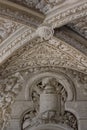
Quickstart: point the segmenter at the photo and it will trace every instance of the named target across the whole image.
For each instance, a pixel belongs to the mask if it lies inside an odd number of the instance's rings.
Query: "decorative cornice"
[[[51,15],[49,19],[49,15],[48,18],[47,16],[43,24],[46,24],[47,26],[47,24],[53,27],[54,28],[59,27],[68,23],[71,22],[71,21],[79,18],[87,15],[87,2],[85,2],[77,6],[74,7],[70,6],[72,7],[66,10],[66,8],[63,12],[55,14],[52,16]]]

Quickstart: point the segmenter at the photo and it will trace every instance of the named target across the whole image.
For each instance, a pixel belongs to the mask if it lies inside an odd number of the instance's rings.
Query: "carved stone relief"
[[[6,76],[9,72],[9,74],[12,73],[13,73],[22,69],[28,68],[32,68],[33,65],[33,67],[50,66],[58,66],[72,68],[76,70],[83,71],[81,72],[87,73],[87,66],[86,59],[85,55],[83,58],[82,56],[79,52],[75,50],[70,47],[67,47],[67,45],[62,43],[61,41],[58,42],[58,41],[54,39],[50,40],[49,39],[48,43],[44,42],[42,43],[38,43],[40,44],[33,47],[33,50],[30,43],[29,46],[30,49],[31,47],[30,51],[28,50],[23,52],[23,54],[19,55],[20,51],[19,50],[18,55],[13,56],[13,61],[11,58],[11,63],[9,59],[5,66],[4,65],[2,66],[0,71],[2,76]],[[35,45],[35,43],[33,44]]]
[[[4,79],[0,79],[0,83],[1,85],[0,90],[1,94],[3,94],[4,95],[0,95],[1,96],[0,105],[1,120],[2,118],[1,122],[0,120],[1,127],[4,128],[4,127],[1,126],[3,126],[5,125],[7,121],[10,117],[11,111],[10,105],[11,107],[11,105],[14,101],[17,95],[19,94],[20,90],[21,89],[24,82],[24,78],[25,80],[26,78],[29,74],[35,73],[40,71],[55,70],[55,67],[48,66],[50,67],[30,68],[29,70],[29,68],[25,70],[22,70],[21,72],[14,74],[13,75],[8,77]],[[62,108],[60,113],[61,113],[62,116],[62,112],[63,113],[63,118],[61,119],[60,117],[60,123],[68,124],[69,123],[69,119],[71,120],[70,126],[73,126],[71,127],[76,129],[74,130],[77,130],[76,123],[77,125],[75,118],[71,115],[73,114],[67,114],[72,116],[69,117],[71,118],[67,117],[68,118],[67,121],[65,121],[66,117],[67,116],[64,116],[65,115],[67,115],[62,111],[64,111],[64,107],[63,106],[66,100],[67,96],[67,94],[65,89],[58,81],[57,83],[55,79],[53,80],[54,79],[50,80],[50,84],[52,84],[59,87],[56,87],[57,91],[57,94],[61,94],[61,100]],[[35,108],[36,113],[38,113],[39,107],[39,102],[38,102],[40,99],[40,95],[43,91],[45,87],[45,85],[47,81],[48,80],[39,80],[38,82],[34,83],[30,92],[31,92],[31,99],[33,100]],[[63,72],[69,74],[67,75],[71,75],[71,77],[76,79],[80,82],[82,83],[84,92],[87,93],[86,91],[87,89],[87,75],[84,74],[76,71],[70,70],[65,68],[61,68],[61,69]],[[56,69],[58,69],[57,67]],[[59,69],[60,71],[60,68]]]
[[[12,34],[18,29],[22,26],[22,25],[7,19],[1,18],[0,16],[0,43]]]
[[[1,79],[0,82],[0,129],[3,130],[6,126],[8,123],[9,117],[10,119],[11,110],[11,106],[14,102],[15,97],[17,96],[22,88],[23,83],[23,79],[21,75],[19,74],[21,73],[17,73],[11,76],[6,79],[4,79],[4,83]]]
[[[65,11],[58,14],[58,13],[54,15],[54,16],[49,18],[49,17],[46,18],[44,22],[44,24],[46,24],[47,26],[47,24],[52,26],[54,28],[62,26],[72,21],[73,20],[77,19],[81,17],[83,17],[87,15],[87,10],[86,12],[87,8],[87,2],[83,3],[85,4],[82,4],[70,9],[68,9]]]
[[[62,105],[64,101],[65,102],[67,97],[67,93],[63,86],[59,83],[55,80],[57,79],[53,79],[51,77],[48,78],[42,79],[41,78],[41,82],[40,80],[37,84],[33,85],[32,90],[30,90],[30,99],[33,100],[33,101],[35,105],[35,107],[38,111],[39,107],[39,101],[38,103],[40,96],[40,95],[43,91],[45,87],[46,83],[46,82],[49,80],[47,79],[52,79],[52,81],[50,80],[49,83],[49,84],[53,85],[51,84],[55,85],[57,93],[58,94],[60,95],[61,99],[61,101]],[[61,106],[61,110],[62,112],[62,108]]]
[[[28,130],[25,128],[31,129],[32,127],[36,127],[42,124],[50,124],[48,123],[57,124],[66,124],[66,126],[68,126],[72,128],[74,129],[72,130],[78,130],[77,121],[75,117],[72,113],[68,112],[65,111],[65,109],[64,105],[66,101],[67,95],[67,93],[63,86],[59,83],[57,82],[55,78],[49,77],[45,77],[47,78],[43,78],[41,81],[37,82],[37,85],[34,83],[35,84],[32,89],[31,95],[33,102],[35,106],[34,109],[36,110],[33,110],[24,115],[22,123],[22,129],[24,130]]]
[[[0,3],[0,15],[4,15],[5,17],[9,17],[13,19],[19,20],[28,25],[33,25],[34,28],[30,27],[29,27],[17,37],[4,46],[0,51],[0,59],[2,64],[2,57],[7,56],[8,60],[0,66],[0,130],[4,130],[10,118],[11,112],[11,106],[13,102],[14,104],[15,99],[21,90],[24,84],[24,80],[26,80],[28,75],[31,75],[41,71],[54,70],[55,68],[56,72],[58,68],[68,75],[72,78],[79,82],[82,86],[81,90],[82,90],[84,94],[87,95],[87,57],[83,54],[74,48],[70,46],[66,43],[52,36],[54,33],[53,28],[58,27],[70,21],[87,15],[87,2],[84,2],[84,4],[79,5],[74,8],[70,8],[57,14],[57,13],[51,17],[47,16],[43,23],[44,18],[38,16],[32,17],[32,15],[28,13],[19,11],[20,9],[15,10],[15,8],[9,8],[9,6],[5,6]],[[34,126],[36,127],[39,125],[43,124],[43,125],[51,123],[56,124],[62,124],[74,130],[78,130],[77,121],[76,117],[72,113],[65,110],[65,103],[68,97],[68,94],[64,86],[58,80],[51,78],[47,77],[34,83],[30,92],[30,97],[34,104],[34,109],[26,113],[23,118],[22,125],[22,130],[26,130],[27,125],[30,128]],[[15,2],[28,7],[36,10],[46,14],[51,11],[66,0],[28,0],[12,0]],[[1,43],[18,29],[22,26],[22,25],[7,19],[0,18],[0,43]],[[67,25],[74,29],[87,39],[87,31],[86,22],[84,19],[76,20]],[[48,100],[47,95],[52,99],[58,97],[58,101],[50,105],[48,102],[48,107],[40,107],[44,105],[40,101],[40,99],[44,103]],[[16,52],[12,55],[14,47]],[[17,51],[18,47],[22,47],[21,49]],[[40,98],[45,94],[43,100]],[[34,37],[35,39],[37,35],[37,38],[30,42]],[[27,45],[23,47],[21,46],[25,44]],[[52,106],[56,105],[56,109]],[[39,27],[38,30],[35,27]],[[73,82],[70,82],[72,86]],[[76,98],[71,99],[75,100]],[[30,44],[26,44],[28,42]],[[74,92],[72,88],[73,94]],[[86,48],[85,51],[86,53]],[[53,93],[53,97],[52,96]]]

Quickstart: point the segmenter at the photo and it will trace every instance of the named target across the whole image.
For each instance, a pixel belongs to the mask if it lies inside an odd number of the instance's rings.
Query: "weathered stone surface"
[[[87,26],[86,22],[87,16],[87,0],[37,0],[1,0],[0,3],[0,130],[87,130]]]

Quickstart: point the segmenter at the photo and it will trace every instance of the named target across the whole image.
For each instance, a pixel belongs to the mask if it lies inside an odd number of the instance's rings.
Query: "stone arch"
[[[25,91],[25,96],[26,100],[31,100],[31,96],[32,86],[34,84],[39,80],[42,78],[47,77],[51,77],[56,78],[56,80],[62,84],[66,90],[68,94],[67,101],[77,100],[76,99],[76,93],[75,86],[71,79],[69,78],[71,77],[69,77],[64,73],[60,71],[55,71],[51,70],[53,71],[48,71],[36,73],[30,77],[27,81]]]

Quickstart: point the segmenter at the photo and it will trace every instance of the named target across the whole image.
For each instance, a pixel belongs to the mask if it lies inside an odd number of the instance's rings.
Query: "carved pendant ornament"
[[[44,78],[35,85],[33,87],[31,91],[32,91],[30,96],[31,96],[32,99],[34,104],[34,109],[26,113],[25,114],[22,121],[22,130],[31,130],[36,129],[41,125],[54,124],[60,125],[60,124],[67,128],[72,128],[72,130],[78,130],[76,117],[71,113],[66,111],[65,110],[65,104],[67,97],[67,93],[63,86],[61,84],[56,81],[56,79],[49,77],[45,78]]]

